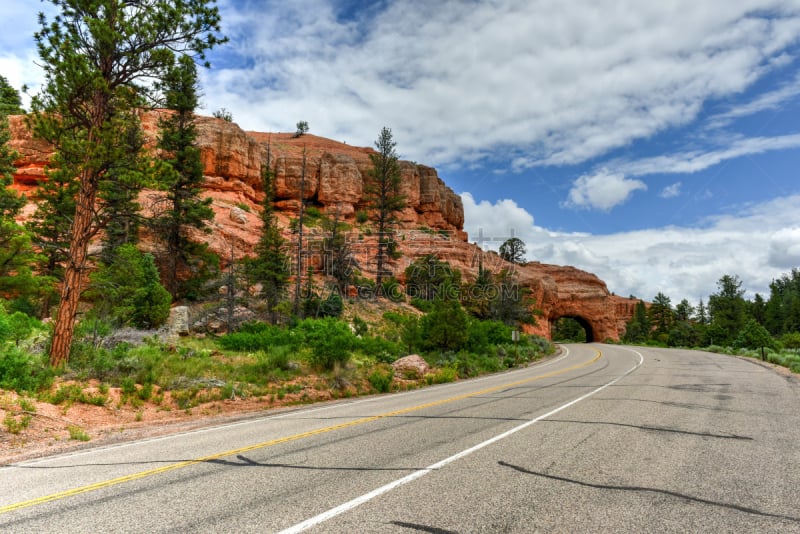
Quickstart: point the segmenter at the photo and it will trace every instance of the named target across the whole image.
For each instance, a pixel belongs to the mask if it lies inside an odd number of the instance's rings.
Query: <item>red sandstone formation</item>
[[[370,148],[356,147],[309,134],[296,138],[294,134],[245,132],[234,123],[207,117],[197,117],[198,141],[206,177],[205,194],[212,198],[215,217],[210,235],[197,233],[197,238],[207,240],[214,251],[227,261],[232,251],[237,258],[251,253],[259,234],[258,204],[262,201],[261,169],[269,154],[269,165],[276,170],[276,208],[289,239],[288,223],[299,207],[303,156],[305,149],[306,171],[302,196],[306,203],[330,214],[336,213],[354,227],[350,235],[359,269],[368,276],[374,267],[375,240],[368,230],[369,226],[356,224],[356,213],[367,208],[364,196],[364,183],[371,169]],[[403,187],[407,208],[400,214],[399,245],[402,256],[391,265],[399,276],[414,259],[432,253],[463,272],[465,278],[474,278],[481,262],[489,269],[514,268],[523,285],[530,288],[541,315],[529,332],[549,336],[552,323],[560,317],[573,317],[583,324],[591,341],[618,340],[633,312],[635,302],[610,294],[604,282],[592,274],[575,268],[533,263],[513,266],[503,261],[495,253],[482,251],[478,246],[467,242],[461,198],[439,178],[435,169],[403,160],[401,164]],[[17,189],[32,193],[37,183],[45,178],[44,168],[52,151],[46,143],[32,138],[21,116],[11,116],[11,146],[19,152],[14,183]],[[150,148],[154,150],[160,111],[143,113],[142,121]],[[308,228],[309,241],[313,242],[318,229]],[[147,197],[158,193],[144,192],[142,205],[147,205]],[[321,262],[312,256],[312,266]]]

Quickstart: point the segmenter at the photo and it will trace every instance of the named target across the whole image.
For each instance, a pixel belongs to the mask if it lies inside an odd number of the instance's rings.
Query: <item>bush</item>
[[[116,325],[132,325],[142,328],[157,328],[166,322],[170,310],[171,296],[161,284],[153,255],[143,254],[133,245],[128,244],[118,248],[114,260],[108,265],[103,265],[90,276],[91,282],[87,296],[95,301],[95,312],[103,316],[108,316]]]
[[[41,361],[37,361],[31,356],[15,347],[11,347],[5,350],[0,349],[0,388],[20,392],[38,392],[51,386],[53,379],[53,372],[48,365]]]
[[[263,323],[244,323],[238,332],[227,334],[219,338],[218,342],[224,349],[240,351],[267,351],[273,346],[284,346],[297,347],[302,340],[291,330],[277,326]]]
[[[393,370],[390,368],[382,367],[376,369],[367,377],[373,389],[381,393],[385,393],[390,391],[394,375]]]
[[[375,337],[370,336],[357,339],[353,349],[358,350],[368,357],[373,357],[385,363],[390,363],[396,360],[401,350],[400,346],[396,343],[381,337]]]
[[[357,340],[346,323],[331,317],[320,319],[306,319],[297,326],[296,330],[301,333],[306,345],[312,350],[312,365],[325,370],[331,370],[338,364],[342,365],[349,361],[351,351],[355,345]]]

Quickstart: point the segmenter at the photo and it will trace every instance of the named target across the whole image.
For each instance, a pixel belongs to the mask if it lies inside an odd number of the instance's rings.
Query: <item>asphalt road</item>
[[[0,531],[7,532],[336,532],[800,532],[800,387],[795,379],[742,359],[699,352],[592,345],[570,345],[565,356],[522,370],[410,392],[318,406],[199,431],[30,461],[0,468]]]

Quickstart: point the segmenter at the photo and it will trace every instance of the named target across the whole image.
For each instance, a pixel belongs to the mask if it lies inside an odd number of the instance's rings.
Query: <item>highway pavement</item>
[[[208,429],[87,450],[0,467],[0,532],[460,532],[800,532],[800,387],[797,380],[749,360],[701,352],[590,344],[566,346],[562,355],[524,369],[412,391],[312,406]]]

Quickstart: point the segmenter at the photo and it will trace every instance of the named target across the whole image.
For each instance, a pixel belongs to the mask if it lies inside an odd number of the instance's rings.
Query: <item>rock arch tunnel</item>
[[[549,318],[549,326],[551,334],[550,338],[552,339],[553,326],[561,319],[571,319],[578,323],[585,333],[586,343],[591,343],[597,341],[596,330],[592,325],[590,321],[585,318],[578,315],[565,314]]]

